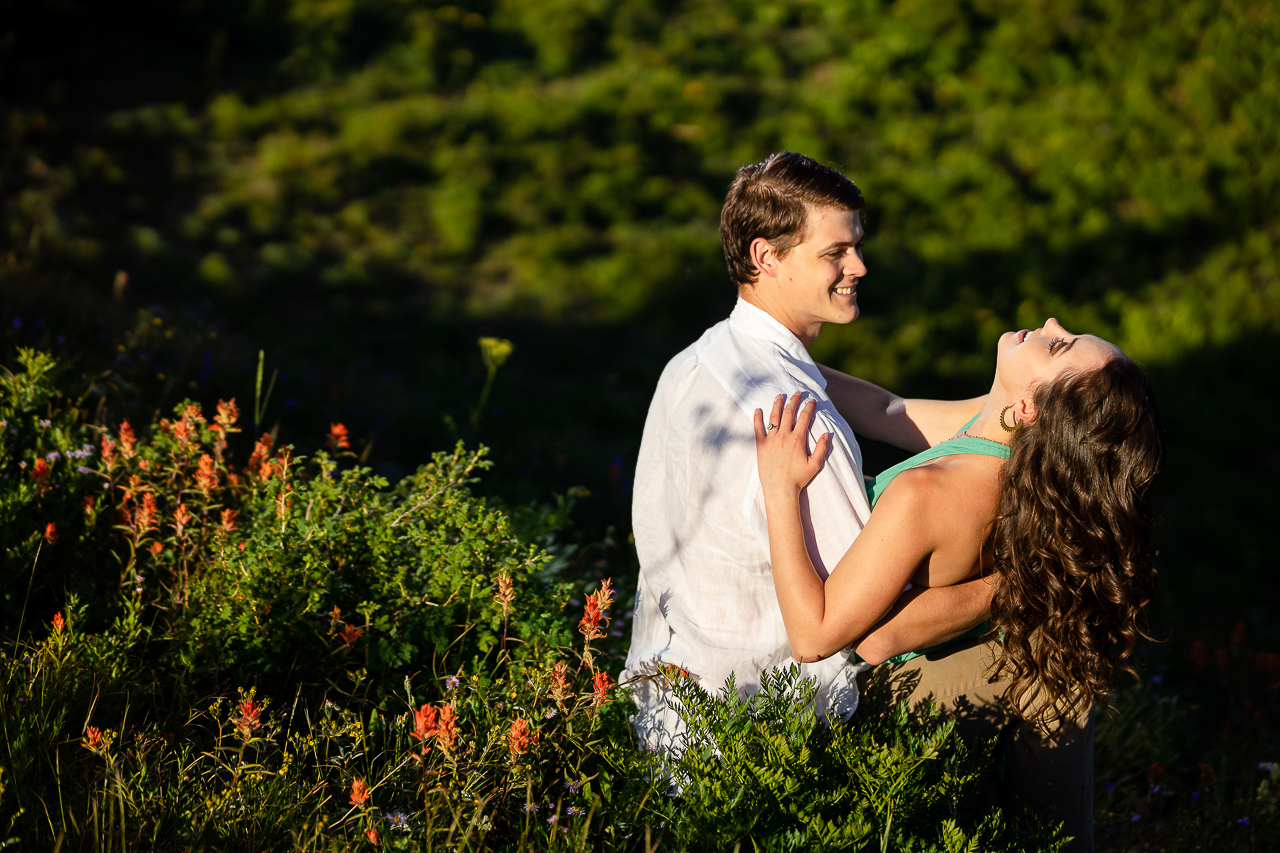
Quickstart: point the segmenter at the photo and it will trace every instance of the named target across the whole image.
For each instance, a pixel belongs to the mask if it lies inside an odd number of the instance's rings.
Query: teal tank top
[[[1001,443],[977,437],[965,436],[946,440],[891,467],[872,478],[867,484],[867,492],[872,508],[893,479],[901,472],[938,458],[953,455],[971,454],[991,456],[1008,460],[1009,448]],[[915,652],[907,652],[889,659],[886,663],[901,663],[944,648],[965,639],[975,639],[983,635],[988,629],[988,623],[984,622],[952,640]],[[967,429],[978,419],[976,415],[961,428],[960,433]]]

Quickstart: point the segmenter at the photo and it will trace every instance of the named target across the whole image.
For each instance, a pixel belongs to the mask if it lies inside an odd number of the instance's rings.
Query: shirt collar
[[[795,361],[804,366],[812,368],[809,372],[818,379],[824,391],[826,387],[826,381],[817,370],[815,362],[799,339],[780,322],[766,311],[739,297],[729,319],[730,324],[734,331],[778,346]]]

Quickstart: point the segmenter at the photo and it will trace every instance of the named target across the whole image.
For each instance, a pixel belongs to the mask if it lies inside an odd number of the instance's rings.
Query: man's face
[[[857,289],[860,279],[867,273],[859,246],[863,236],[862,226],[855,211],[832,208],[810,208],[804,240],[783,257],[776,259],[777,281],[785,304],[778,307],[789,316],[778,318],[808,344],[816,337],[823,323],[847,324],[858,318]]]

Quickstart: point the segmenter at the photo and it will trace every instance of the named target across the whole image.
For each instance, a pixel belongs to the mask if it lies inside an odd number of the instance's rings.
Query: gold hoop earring
[[[1005,423],[1005,413],[1010,409],[1014,407],[1014,404],[1010,404],[1002,409],[999,419],[1001,427],[1006,431],[1012,433],[1020,429],[1022,425],[1021,421],[1015,420],[1014,425],[1010,426]]]

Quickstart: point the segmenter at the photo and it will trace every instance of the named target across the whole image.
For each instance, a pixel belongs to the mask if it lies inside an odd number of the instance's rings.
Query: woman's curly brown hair
[[[1163,459],[1163,446],[1151,384],[1143,369],[1121,354],[1093,371],[1065,375],[1039,386],[1034,395],[1038,417],[1012,436],[1010,459],[1003,469],[999,507],[992,533],[994,563],[1001,580],[991,606],[992,629],[1003,637],[994,673],[1012,681],[1007,698],[1024,719],[1043,726],[1078,718],[1097,699],[1105,696],[1116,670],[1133,671],[1126,663],[1142,633],[1138,614],[1153,594],[1157,573],[1147,557],[1151,527],[1150,488]]]

